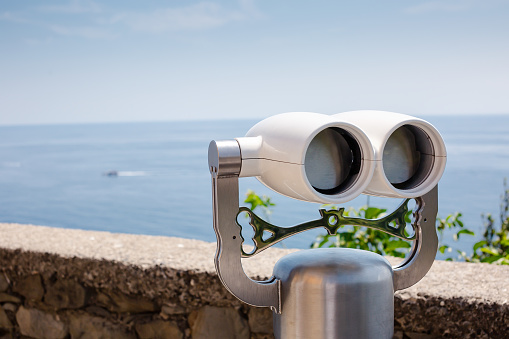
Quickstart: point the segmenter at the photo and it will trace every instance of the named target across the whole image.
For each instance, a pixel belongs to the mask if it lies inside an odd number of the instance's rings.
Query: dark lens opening
[[[358,142],[351,134],[343,129],[335,127],[331,127],[325,129],[316,135],[310,143],[306,152],[305,161],[305,169],[308,180],[315,190],[320,193],[328,195],[334,195],[345,191],[349,188],[356,182],[362,166],[362,153]]]
[[[388,180],[395,188],[403,190],[415,188],[424,182],[428,177],[433,167],[434,159],[434,149],[430,138],[422,129],[411,125],[403,125],[393,132],[387,141],[383,151],[383,160],[382,158],[384,172]]]

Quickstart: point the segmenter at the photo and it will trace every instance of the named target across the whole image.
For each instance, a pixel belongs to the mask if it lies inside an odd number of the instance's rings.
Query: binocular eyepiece
[[[316,113],[300,112],[279,114],[263,120],[251,128],[244,137],[237,138],[241,156],[240,177],[255,176],[268,187],[277,192],[290,197],[307,201],[338,204],[350,201],[362,193],[378,196],[409,198],[419,197],[427,193],[436,186],[444,171],[446,160],[446,151],[444,142],[438,131],[429,123],[421,119],[397,113],[374,111],[351,111],[330,116]]]

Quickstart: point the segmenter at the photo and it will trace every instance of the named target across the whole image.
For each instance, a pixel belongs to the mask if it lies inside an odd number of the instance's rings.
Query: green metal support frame
[[[405,230],[406,226],[405,216],[409,210],[408,204],[411,199],[405,199],[397,209],[388,215],[378,219],[369,219],[349,217],[343,215],[345,209],[331,210],[319,209],[321,218],[290,227],[280,227],[267,222],[255,214],[253,211],[246,207],[240,207],[237,216],[237,225],[242,229],[238,219],[241,214],[246,213],[250,219],[249,223],[252,227],[254,231],[254,235],[252,239],[254,243],[254,250],[247,254],[241,246],[242,257],[245,258],[251,257],[279,242],[291,236],[311,229],[323,227],[327,230],[328,234],[332,235],[336,234],[339,228],[346,225],[367,227],[379,230],[404,240],[412,241],[416,239],[415,227],[415,222],[412,223],[413,231],[410,236]],[[270,233],[268,238],[264,239],[264,232]],[[418,219],[414,216],[414,221]],[[246,239],[242,238],[242,242]]]

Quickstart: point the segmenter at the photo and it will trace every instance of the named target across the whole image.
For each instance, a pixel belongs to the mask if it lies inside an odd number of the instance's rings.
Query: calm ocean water
[[[0,222],[11,222],[116,232],[174,236],[216,241],[212,226],[210,177],[207,167],[207,150],[210,140],[229,139],[244,135],[256,121],[219,121],[106,124],[35,126],[0,126]],[[504,177],[509,177],[509,116],[425,116],[443,135],[448,151],[448,164],[439,188],[439,215],[443,216],[461,210],[466,225],[480,235],[482,231],[481,213],[491,213],[497,216]],[[241,199],[249,187],[260,194],[269,194],[277,205],[270,217],[271,222],[284,227],[317,218],[319,205],[297,201],[274,193],[253,179],[240,179]],[[319,231],[310,231],[286,240],[285,247],[307,248]],[[479,237],[465,237],[455,244],[448,233],[443,241],[467,251]],[[370,205],[394,208],[400,201],[396,199],[370,198]],[[345,206],[359,207],[367,202],[367,196],[361,196]],[[117,177],[103,175],[112,170],[119,171]]]

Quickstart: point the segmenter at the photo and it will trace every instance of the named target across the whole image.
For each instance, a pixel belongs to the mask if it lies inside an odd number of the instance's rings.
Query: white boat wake
[[[131,177],[148,176],[149,174],[148,172],[142,171],[119,171],[114,170],[104,173],[105,176],[114,177]]]

